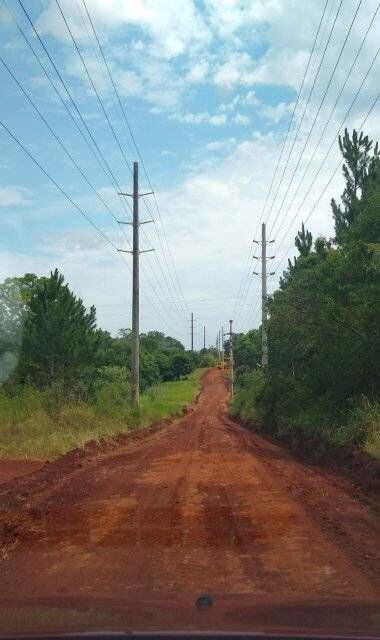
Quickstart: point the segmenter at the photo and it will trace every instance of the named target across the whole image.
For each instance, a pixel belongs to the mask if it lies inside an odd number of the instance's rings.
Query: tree
[[[295,245],[299,252],[300,256],[307,257],[310,253],[312,246],[313,242],[312,235],[310,231],[305,230],[304,224],[302,221],[302,226],[295,239]]]
[[[304,223],[302,222],[301,232],[299,230],[295,239],[295,245],[299,252],[299,256],[294,258],[294,263],[288,258],[288,272],[289,276],[292,274],[302,260],[303,258],[307,258],[310,254],[312,248],[313,242],[312,235],[310,231],[305,230]]]
[[[183,377],[189,374],[193,370],[191,359],[187,353],[181,352],[183,353],[179,352],[174,355],[172,360],[171,367],[172,379],[179,380]]]
[[[19,350],[21,345],[24,323],[28,310],[33,289],[38,279],[36,275],[27,273],[23,277],[7,278],[0,286],[0,383],[4,382],[9,379],[17,366]]]
[[[261,362],[261,331],[257,329],[253,329],[246,334],[237,334],[234,339],[234,359],[237,378],[247,371],[257,368]]]
[[[374,147],[372,155],[373,141],[362,132],[358,133],[354,130],[351,138],[346,128],[343,137],[339,136],[339,146],[344,159],[343,174],[346,180],[346,184],[341,199],[342,205],[336,203],[335,199],[332,199],[331,204],[335,223],[336,243],[341,245],[344,240],[347,231],[360,213],[360,196],[368,197],[380,179],[379,152],[378,142]]]
[[[149,353],[141,352],[140,357],[140,387],[141,391],[145,391],[146,389],[155,385],[160,382],[160,372],[158,364],[154,356]]]
[[[23,326],[25,318],[31,299],[33,289],[38,279],[36,275],[27,273],[22,277],[7,278],[0,286],[0,350],[9,349],[14,349],[20,346]]]
[[[378,149],[362,132],[359,136],[354,130],[351,138],[347,132],[339,144],[344,158],[343,171],[346,181],[341,207],[333,203],[332,207],[337,237],[334,246],[323,237],[318,237],[312,247],[312,238],[303,225],[295,240],[299,255],[283,274],[279,289],[269,298],[268,341],[271,356],[266,374],[263,392],[255,400],[265,415],[265,423],[276,432],[304,438],[322,438],[330,442],[361,443],[367,436],[362,424],[353,429],[349,426],[353,408],[358,405],[364,396],[375,403],[380,386],[379,362],[380,358],[380,209],[380,166]],[[242,365],[237,382],[245,391],[240,397],[247,405],[254,394],[251,377],[245,371],[256,368],[250,359],[247,369]],[[246,348],[245,339],[240,339],[235,350],[237,360],[244,363],[249,352]]]
[[[93,367],[99,339],[96,330],[95,308],[93,307],[87,312],[81,299],[76,298],[64,281],[64,277],[56,270],[47,278],[41,278],[33,288],[29,308],[29,312],[26,318],[18,368],[18,375],[21,381],[28,380],[42,388],[60,379],[65,386],[70,387],[78,381],[88,367]]]

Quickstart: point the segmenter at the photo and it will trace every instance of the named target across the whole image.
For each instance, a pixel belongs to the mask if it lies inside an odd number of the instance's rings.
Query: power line
[[[40,35],[36,29],[32,19],[23,4],[22,0],[18,1],[32,29],[54,69],[69,99],[91,139],[107,170],[110,178],[117,192],[121,190],[120,186],[109,165],[82,115],[66,83]],[[10,9],[5,0],[3,2],[8,10],[28,45],[32,51],[44,72],[50,83],[59,97],[76,126],[89,147],[94,152],[91,146],[88,142],[77,122],[63,99],[54,84],[41,61],[31,45]],[[156,274],[148,261],[149,268],[157,282],[162,292],[162,286]],[[123,202],[123,206],[128,215],[131,215],[131,208]],[[157,293],[148,279],[148,283],[159,300]],[[122,232],[129,244],[131,244],[123,229]],[[100,164],[104,172],[104,167]],[[99,160],[95,153],[95,157]]]
[[[5,124],[4,122],[0,120],[0,124],[9,136],[24,152],[29,158],[43,173],[79,213],[86,219],[107,242],[117,251],[117,247],[101,229],[91,219],[85,212],[47,171],[35,157],[31,153],[16,136]]]
[[[342,162],[341,159],[336,166],[330,177],[306,218],[305,219],[304,224],[306,224],[314,212],[322,198],[341,166]],[[361,124],[358,130],[362,130],[365,124],[375,107],[380,98],[380,92],[375,98],[371,106]],[[324,158],[323,162],[316,175],[318,175],[331,150],[333,144],[336,140],[335,135],[330,147]],[[283,255],[276,266],[276,271],[287,255],[292,245],[290,245],[287,250]],[[312,187],[315,182],[317,176],[316,176],[297,212],[298,213]],[[376,59],[380,51],[380,47],[375,55]],[[285,238],[287,234],[291,227],[289,227],[283,239]],[[293,223],[295,218],[294,217],[291,223]],[[366,75],[368,75],[368,71]]]
[[[272,231],[277,220],[280,211],[293,181],[294,177],[316,121],[325,98],[340,60],[346,44],[362,2],[362,0],[359,0],[357,7],[346,35],[326,88],[312,125],[293,174],[277,214],[276,218],[272,225],[271,230]],[[319,74],[322,62],[336,22],[342,3],[340,3],[338,7],[332,27],[320,62],[318,67],[317,74]],[[321,138],[318,142],[318,146],[330,121],[335,108],[344,89],[347,79],[346,79],[328,120],[323,130]],[[367,37],[368,32],[372,25],[377,13],[378,9],[377,9],[371,21],[363,40]],[[363,42],[358,51],[352,64],[351,69],[353,69],[364,42]],[[352,104],[345,117],[347,117],[353,105],[353,102]],[[289,227],[290,228],[296,216],[295,216]],[[315,80],[311,89],[315,86]],[[353,101],[355,101],[358,94],[358,92]],[[372,68],[374,61],[373,61],[370,68]],[[364,79],[361,86],[363,86],[365,79]],[[330,151],[334,141],[333,141],[329,151]],[[285,217],[280,227],[280,229],[285,219]],[[288,159],[289,161],[290,154],[288,154]],[[366,75],[367,76],[370,70],[369,69]],[[307,170],[311,163],[310,162],[307,168]],[[287,213],[290,209],[289,205]],[[296,136],[298,135],[299,127]],[[316,150],[316,148],[313,156],[314,157]],[[311,93],[310,91],[309,96],[310,98]],[[306,198],[302,201],[304,202]],[[280,244],[281,245],[283,238]]]
[[[302,208],[321,171],[324,166],[327,159],[330,154],[333,147],[355,103],[380,53],[380,47],[379,47],[373,58],[369,67],[361,82],[349,107],[336,133],[335,133],[319,167],[302,201],[296,211],[287,229],[280,242],[279,247],[281,247],[295,220]],[[365,123],[375,107],[379,97],[378,95],[359,128],[362,129]],[[276,270],[281,263],[282,258],[277,265]]]
[[[24,96],[28,101],[63,150],[67,156],[76,168],[86,183],[91,189],[116,222],[118,224],[118,219],[113,212],[107,203],[99,193],[79,165],[66,146],[55,132],[51,126],[34,101],[26,91],[11,69],[0,54],[0,61],[9,74],[17,85]]]
[[[85,60],[76,39],[73,34],[67,19],[63,11],[59,0],[55,0],[56,4],[73,43],[76,51],[79,57],[88,79],[94,92],[103,114],[112,133],[114,139],[127,167],[132,175],[133,173],[130,163],[126,155],[106,110],[102,100],[94,82]],[[96,34],[97,42],[99,47],[115,92],[123,113],[127,122],[127,120],[116,87],[111,74],[98,38]],[[156,259],[162,274],[170,296],[172,296],[165,274],[156,254]],[[180,313],[177,306],[177,310],[180,317]],[[88,10],[86,5],[86,10],[89,16]],[[93,28],[93,24],[91,20],[91,25]],[[144,235],[146,235],[144,229],[143,231]],[[182,321],[185,324],[184,318]]]
[[[310,128],[294,169],[287,188],[281,202],[274,220],[271,227],[270,234],[272,232],[278,219],[287,196],[293,183],[297,171],[307,146],[321,110],[336,71],[342,56],[350,34],[363,0],[359,0],[359,1],[344,40],[330,76],[326,87]]]
[[[169,244],[167,240],[166,234],[162,219],[160,210],[154,189],[151,183],[143,158],[138,146],[131,126],[128,119],[115,82],[114,81],[109,65],[99,38],[93,21],[89,12],[86,0],[81,0],[84,7],[93,32],[102,58],[104,62],[118,102],[125,122],[144,171],[149,187],[153,193],[154,200],[161,224],[165,240],[174,271],[177,278],[180,295],[186,304],[179,282]],[[159,231],[157,226],[157,234],[161,243]],[[172,274],[168,264],[167,263],[169,274]],[[166,262],[164,247],[162,246],[164,256]],[[175,284],[173,279],[173,287],[176,288]]]
[[[22,0],[17,0],[22,9],[32,29],[58,77],[72,105],[91,139],[109,174],[112,180],[116,183],[116,179],[94,137],[82,115],[65,81],[56,65],[45,44],[38,32],[28,12],[25,8]]]
[[[49,173],[17,137],[7,126],[1,119],[0,121],[0,125],[9,136],[17,145],[52,183],[57,189],[68,201],[87,221],[108,244],[120,255],[117,247],[114,243],[103,231],[86,213],[73,199],[65,190]],[[157,308],[150,299],[150,301],[157,314],[172,331],[173,327],[168,323],[164,319]],[[121,255],[123,262],[130,272],[131,273],[129,266]],[[176,333],[175,328],[173,333]]]
[[[175,276],[177,278],[180,296],[183,300],[186,304],[180,285],[174,262],[166,235],[162,219],[160,210],[154,189],[151,183],[143,158],[138,146],[131,126],[114,80],[102,45],[99,38],[93,21],[87,6],[86,0],[82,0],[86,13],[103,60],[111,83],[122,113],[124,121],[128,130],[144,171],[147,181],[149,187],[153,193],[154,200],[163,231],[164,236],[172,263]],[[167,261],[165,251],[158,228],[154,219],[160,244],[162,248],[163,254],[170,277],[171,277],[174,290],[176,290],[176,286],[173,278],[172,273]],[[145,199],[144,202],[151,216],[152,215]],[[181,306],[182,312],[186,315],[184,308],[181,301]]]
[[[282,246],[283,242],[289,231],[296,217],[304,203],[322,168],[336,140],[337,136],[335,135],[326,154],[325,155],[321,165],[318,170],[317,173],[293,219],[281,241],[280,246]],[[315,211],[323,196],[327,190],[341,166],[342,161],[340,159],[339,161],[319,196],[311,209],[303,223],[306,224]],[[341,129],[344,122],[355,102],[365,81],[369,74],[380,52],[380,46],[372,61],[370,66],[365,75],[359,88],[356,93],[339,130]],[[363,130],[364,125],[370,116],[380,98],[380,92],[375,98],[370,107],[358,130]],[[275,268],[276,273],[283,261],[287,256],[289,251],[292,247],[294,243],[291,243],[278,262]],[[259,306],[256,304],[255,315],[256,316],[259,310]],[[247,323],[247,319],[243,326],[244,328]]]
[[[259,220],[253,235],[255,236],[259,227],[260,222],[263,218],[264,214],[272,189],[277,173],[285,148],[294,119],[295,115],[301,96],[305,82],[309,69],[324,18],[329,0],[326,0],[320,19],[308,60],[297,96],[296,102],[294,106],[288,126],[275,167],[270,184]],[[248,296],[248,291],[251,284],[251,278],[249,278],[249,271],[252,264],[253,258],[251,260],[252,245],[251,245],[245,270],[245,274],[242,278],[238,293],[237,298]],[[244,295],[244,280],[248,277],[248,290]],[[236,307],[234,305],[233,314],[231,315],[235,315]]]
[[[94,186],[90,181],[75,159],[62,141],[52,128],[47,120],[43,115],[33,100],[25,90],[15,75],[2,57],[0,55],[0,60],[7,71],[41,119],[45,125],[64,151],[82,177],[112,217],[117,224],[119,221],[107,203],[98,192]],[[151,287],[153,292],[157,297],[160,303],[157,293],[150,282],[148,281],[149,286]],[[123,235],[131,247],[129,239],[122,229]]]
[[[59,0],[55,0],[57,6],[73,43],[76,51],[85,70],[88,79],[96,96],[104,116],[111,131],[124,160],[130,172],[131,176],[133,176],[133,171],[129,161],[126,156],[123,148],[107,113],[102,100],[93,80],[83,56],[82,53],[72,32],[65,15],[61,7]]]
[[[350,79],[354,68],[374,22],[380,7],[380,1],[370,21],[370,22],[352,63],[341,88],[320,136],[304,172],[302,177],[299,182],[291,201],[288,206],[280,226],[277,230],[277,234],[278,234],[283,225],[292,206],[307,173],[313,161],[320,144],[326,132],[327,128],[331,121],[333,115],[349,79]]]
[[[333,21],[316,73],[311,87],[308,96],[298,127],[291,147],[277,188],[275,196],[268,215],[266,221],[268,223],[281,185],[286,171],[289,164],[290,158],[292,153],[300,131],[306,111],[310,102],[313,93],[327,52],[336,24],[343,2],[343,0],[340,0],[340,2]]]

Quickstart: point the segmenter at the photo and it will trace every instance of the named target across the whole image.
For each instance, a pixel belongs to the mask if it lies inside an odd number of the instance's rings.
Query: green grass
[[[129,431],[137,426],[148,426],[161,419],[180,415],[185,407],[194,403],[200,387],[201,378],[206,369],[198,369],[189,375],[187,379],[176,382],[167,382],[149,390],[141,396],[141,404],[138,414],[134,413],[127,404],[121,406],[119,397],[116,404],[112,407],[112,395],[108,394],[107,402],[101,403],[97,401],[92,404],[80,402],[61,403],[54,405],[47,399],[45,394],[34,389],[26,389],[11,399],[0,393],[0,458],[45,460],[54,458],[72,449],[84,446],[88,441],[112,437]]]

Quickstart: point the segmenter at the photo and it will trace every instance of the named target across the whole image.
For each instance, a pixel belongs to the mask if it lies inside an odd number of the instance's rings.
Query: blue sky
[[[234,316],[239,330],[259,323],[259,288],[253,277],[250,286],[246,270],[253,234],[260,224],[263,207],[325,2],[292,0],[177,0],[175,5],[167,0],[87,0],[87,4],[159,202],[160,216],[151,200],[148,213],[142,203],[142,218],[154,214],[157,224],[147,226],[141,241],[144,248],[155,246],[156,253],[142,256],[142,330],[159,329],[188,342],[190,310],[196,314],[198,343],[203,325],[207,326],[208,342],[212,342],[219,327]],[[335,143],[312,189],[297,213],[307,190],[342,122],[351,128],[360,124],[378,91],[379,61],[377,57],[346,121],[344,116],[377,50],[380,32],[380,17],[376,14],[351,74],[346,76],[377,7],[377,0],[345,1],[337,15],[339,1],[329,0],[283,158],[283,162],[305,110],[293,151],[274,205],[270,197],[263,217],[276,240],[273,251],[284,258],[269,286],[274,288],[301,220],[307,217],[340,157]],[[58,266],[77,293],[98,308],[99,325],[113,332],[130,324],[131,273],[118,255],[64,198],[4,132],[0,131],[0,210],[3,231],[0,252],[0,278],[32,271],[43,274]],[[3,1],[0,0],[0,41],[2,57],[117,219],[127,215],[113,185],[101,170],[19,32]],[[0,118],[116,246],[127,248],[125,236],[22,94],[4,66],[0,63],[1,96]],[[23,0],[24,7],[68,86],[78,108],[120,186],[130,191],[130,176],[73,45],[55,0]],[[60,0],[61,6],[128,161],[138,158],[107,76],[81,0]],[[338,172],[307,223],[315,235],[332,233],[329,199],[340,194],[343,182]],[[72,107],[17,0],[5,0],[71,111]],[[378,105],[366,122],[366,132],[379,138]],[[313,91],[306,102],[336,14],[336,23]],[[331,72],[357,9],[357,13],[333,78]],[[309,140],[291,184],[290,178],[308,135]],[[328,117],[329,123],[319,147],[315,147]],[[141,188],[149,191],[143,172]],[[299,181],[312,157],[304,182]],[[294,210],[297,214],[285,237]],[[335,108],[335,100],[342,87],[342,95]],[[273,185],[278,185],[283,163]],[[289,186],[283,207],[278,208]],[[320,102],[329,82],[326,98]]]

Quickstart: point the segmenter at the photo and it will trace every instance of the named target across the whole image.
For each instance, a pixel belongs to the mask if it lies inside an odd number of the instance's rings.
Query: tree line
[[[71,291],[62,274],[57,269],[45,277],[37,277],[34,273],[7,279],[0,285],[0,380],[4,390],[10,393],[24,385],[30,385],[40,390],[53,386],[59,387],[63,393],[85,400],[94,395],[102,384],[113,383],[122,384],[125,396],[130,392],[131,340],[131,329],[120,329],[116,337],[97,327],[95,306],[86,310],[82,300]],[[157,331],[150,331],[140,335],[141,357],[141,392],[161,382],[182,379],[196,368],[211,366],[216,361],[212,351],[190,352],[176,339]]]
[[[291,438],[295,444],[318,441],[333,446],[367,444],[380,451],[380,410],[379,406],[380,368],[380,161],[378,145],[362,132],[353,131],[351,136],[347,130],[339,140],[339,146],[343,159],[344,190],[339,202],[332,198],[331,208],[335,229],[334,238],[313,237],[303,224],[295,239],[298,254],[288,265],[281,278],[278,289],[270,298],[268,304],[268,327],[269,367],[264,373],[261,368],[261,329],[236,336],[235,358],[237,367],[238,392],[232,410],[234,414],[256,422],[273,433]]]

